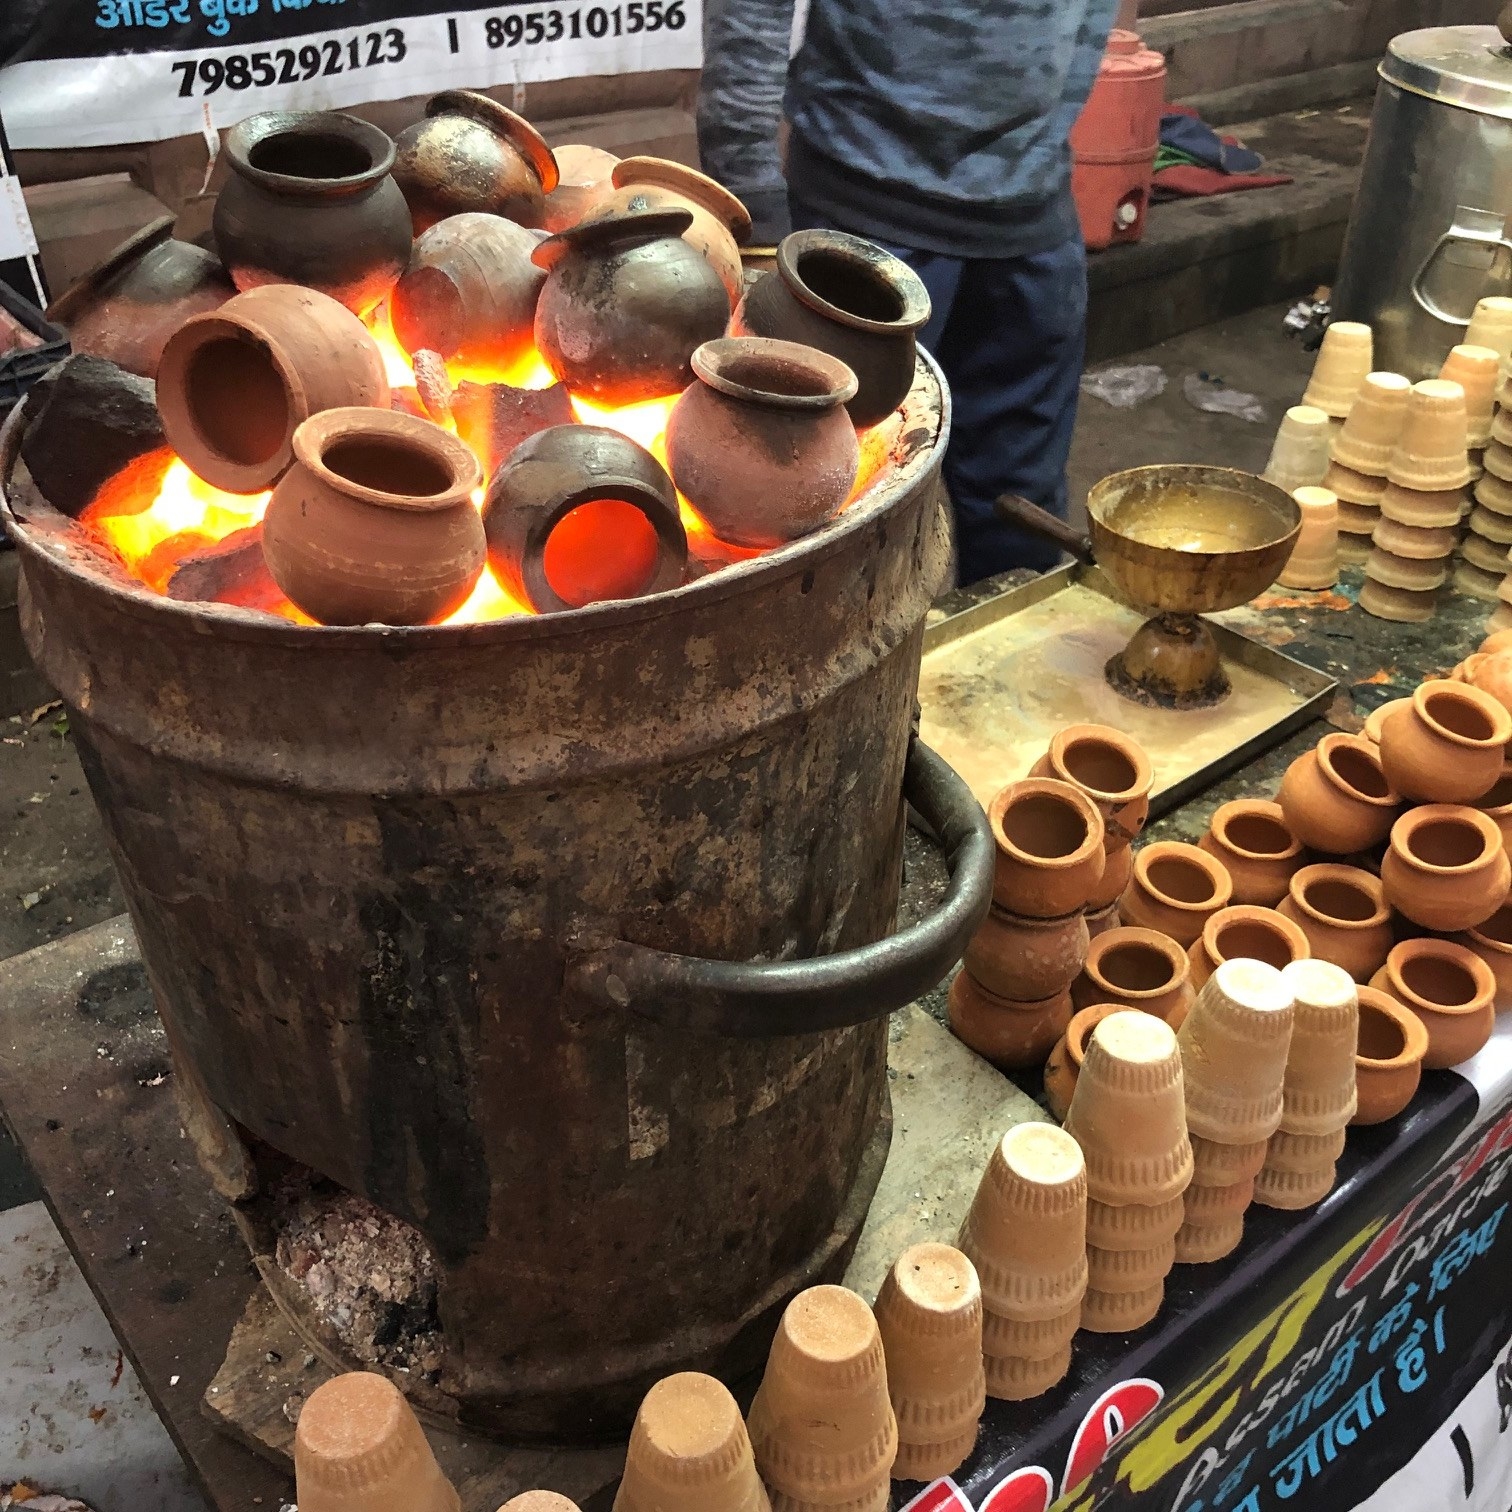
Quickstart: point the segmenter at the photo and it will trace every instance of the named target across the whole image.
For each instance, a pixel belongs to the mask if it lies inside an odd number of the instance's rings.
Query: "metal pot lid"
[[[1512,49],[1495,26],[1466,25],[1423,29],[1399,35],[1391,42],[1379,70],[1382,79],[1421,96],[1485,114],[1512,119]]]

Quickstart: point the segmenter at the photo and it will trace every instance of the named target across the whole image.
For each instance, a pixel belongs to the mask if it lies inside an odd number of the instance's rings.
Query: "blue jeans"
[[[1015,493],[1065,519],[1067,512],[1066,474],[1085,350],[1087,295],[1085,250],[1079,236],[1043,252],[1001,260],[965,260],[889,244],[887,248],[917,271],[932,298],[932,316],[919,336],[944,371],[953,398],[953,427],[943,474],[954,509],[961,585],[1019,566],[1045,571],[1060,561],[1060,549],[1000,522],[992,509],[997,496]],[[790,191],[793,226],[844,229]]]

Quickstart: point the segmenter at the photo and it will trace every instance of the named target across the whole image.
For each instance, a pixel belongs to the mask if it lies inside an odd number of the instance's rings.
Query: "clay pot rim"
[[[128,237],[77,278],[46,307],[43,317],[49,321],[67,324],[80,308],[103,289],[116,275],[160,243],[175,239],[172,233],[177,219],[172,215],[166,215],[152,221]],[[198,251],[207,251],[192,243],[184,243]]]
[[[1401,796],[1392,786],[1381,762],[1378,748],[1369,740],[1334,731],[1322,737],[1315,748],[1318,765],[1325,778],[1352,800],[1383,809],[1399,808],[1403,801]],[[1333,765],[1333,753],[1341,749],[1359,751],[1379,772],[1386,791],[1381,795],[1367,794],[1346,781]]]
[[[1139,926],[1121,926],[1094,938],[1082,969],[1100,987],[1125,999],[1158,999],[1178,990],[1190,977],[1190,960],[1188,954],[1170,937],[1158,931]],[[1151,989],[1126,989],[1109,982],[1101,973],[1101,958],[1119,945],[1137,945],[1146,947],[1166,956],[1172,967],[1172,978],[1166,985]]]
[[[989,907],[989,916],[1006,922],[1014,928],[1027,931],[1052,930],[1075,924],[1076,919],[1092,917],[1087,911],[1079,909],[1066,914],[1043,917],[1033,917],[1016,914],[993,899]],[[1108,907],[1116,908],[1116,902]]]
[[[1164,906],[1188,913],[1207,913],[1228,907],[1232,892],[1232,880],[1222,862],[1197,846],[1175,841],[1157,841],[1136,852],[1133,869],[1135,879]],[[1215,884],[1214,897],[1202,903],[1191,903],[1171,897],[1152,885],[1148,875],[1150,863],[1167,858],[1187,862],[1204,871]]]
[[[440,91],[426,102],[425,117],[430,118],[451,114],[461,116],[482,126],[511,145],[526,162],[540,182],[544,193],[550,193],[560,182],[559,168],[551,148],[544,138],[528,120],[481,92],[462,89]]]
[[[824,317],[864,332],[893,335],[917,330],[928,322],[932,309],[929,293],[916,272],[900,259],[864,239],[839,231],[812,229],[792,232],[779,243],[776,256],[777,272],[795,298]],[[800,259],[809,252],[823,252],[844,261],[862,264],[870,273],[882,272],[899,294],[903,307],[896,320],[874,320],[835,306],[810,288],[797,270]]]
[[[1453,877],[1468,874],[1486,863],[1487,859],[1503,848],[1503,838],[1499,827],[1486,812],[1470,805],[1442,804],[1421,804],[1405,812],[1392,827],[1389,844],[1405,863],[1417,870],[1438,877]],[[1482,852],[1471,860],[1456,866],[1444,866],[1424,861],[1411,849],[1411,841],[1416,832],[1428,825],[1438,823],[1463,825],[1478,830],[1483,840]]]
[[[743,202],[723,185],[707,175],[682,163],[649,155],[635,155],[618,160],[610,175],[615,189],[641,184],[666,189],[696,202],[727,227],[738,243],[746,243],[753,229],[752,217]]]
[[[859,387],[856,373],[843,361],[804,344],[780,339],[749,336],[727,336],[707,341],[694,350],[690,362],[696,377],[713,390],[741,401],[787,411],[829,411],[853,399]],[[728,369],[739,363],[750,364],[759,371],[795,370],[825,387],[821,393],[790,394],[775,388],[762,388],[732,377]]]
[[[1512,738],[1512,715],[1492,697],[1470,683],[1457,683],[1447,679],[1433,679],[1419,684],[1412,696],[1413,709],[1437,736],[1458,746],[1477,751],[1495,747],[1505,747]],[[1481,739],[1461,735],[1440,724],[1428,711],[1428,703],[1431,698],[1447,696],[1468,700],[1491,721],[1492,731],[1488,737]]]
[[[1117,1012],[1138,1012],[1145,1011],[1126,1003],[1100,1003],[1089,1005],[1073,1014],[1065,1034],[1065,1041],[1069,1062],[1078,1070],[1083,1065],[1087,1041],[1097,1026],[1106,1018]]]
[[[1085,723],[1063,726],[1052,736],[1047,754],[1060,780],[1079,787],[1100,802],[1116,807],[1148,797],[1155,779],[1153,763],[1137,741],[1123,732],[1109,726]],[[1073,745],[1099,743],[1113,747],[1134,768],[1135,778],[1131,785],[1121,790],[1099,789],[1071,776],[1064,760],[1065,752]]]
[[[1385,1071],[1400,1069],[1421,1062],[1430,1047],[1427,1028],[1415,1012],[1383,990],[1362,985],[1357,988],[1360,1013],[1372,1012],[1388,1019],[1400,1030],[1403,1038],[1403,1049],[1395,1056],[1382,1060],[1363,1056],[1356,1050],[1355,1061],[1357,1068]]]
[[[461,440],[430,421],[398,411],[353,406],[320,411],[295,427],[292,445],[296,461],[341,495],[366,503],[407,512],[431,513],[471,504],[471,494],[483,481],[481,463]],[[333,444],[355,434],[367,439],[399,441],[415,447],[447,470],[452,480],[445,490],[429,496],[398,496],[357,482],[327,467],[323,454]]]
[[[279,193],[323,198],[335,193],[351,193],[377,185],[391,173],[397,152],[393,140],[377,126],[341,111],[263,111],[243,119],[230,129],[224,142],[234,171],[251,182]],[[292,135],[311,128],[323,135],[336,136],[370,151],[372,164],[360,173],[339,177],[315,179],[258,168],[251,161],[251,153],[264,142],[279,135]]]
[[[616,211],[578,224],[544,239],[532,251],[531,258],[535,265],[549,272],[573,252],[600,250],[622,245],[629,247],[663,239],[680,239],[693,223],[692,211],[676,208]]]
[[[1379,878],[1361,868],[1350,867],[1339,863],[1314,863],[1298,870],[1290,880],[1288,894],[1293,904],[1310,919],[1330,928],[1345,930],[1366,930],[1390,923],[1391,910],[1385,899],[1384,887]],[[1305,894],[1308,883],[1328,881],[1355,888],[1371,900],[1375,910],[1369,918],[1362,920],[1339,919],[1321,912],[1308,901]]]
[[[1291,860],[1303,853],[1303,846],[1286,824],[1280,805],[1273,800],[1255,799],[1235,799],[1222,804],[1214,811],[1209,827],[1225,847],[1247,860],[1279,863]],[[1280,851],[1252,851],[1236,843],[1227,833],[1227,825],[1234,819],[1256,816],[1273,821],[1290,838],[1290,846]]]
[[[1239,904],[1225,907],[1213,913],[1204,924],[1199,942],[1215,968],[1231,958],[1219,954],[1215,944],[1216,936],[1226,925],[1238,922],[1256,923],[1272,928],[1285,938],[1294,951],[1300,948],[1302,955],[1294,955],[1293,962],[1311,958],[1311,946],[1300,926],[1272,908],[1253,904]]]
[[[1400,993],[1410,1011],[1456,1018],[1481,1013],[1496,996],[1496,980],[1489,964],[1471,950],[1450,940],[1433,938],[1417,938],[1399,942],[1388,955],[1383,970],[1392,984],[1392,994]],[[1411,989],[1401,977],[1397,967],[1398,961],[1426,957],[1446,959],[1469,973],[1478,990],[1470,1002],[1462,1004],[1442,1004],[1425,999]]]
[[[996,794],[988,809],[988,820],[996,846],[1015,860],[1046,870],[1057,871],[1068,870],[1085,863],[1095,854],[1102,854],[1104,842],[1104,827],[1101,815],[1093,803],[1080,789],[1056,779],[1042,778],[1024,778],[1007,785]],[[1076,849],[1062,856],[1042,857],[1023,850],[1009,840],[1003,831],[1002,822],[1006,810],[1016,801],[1037,796],[1051,797],[1076,810],[1086,823],[1086,837]]]

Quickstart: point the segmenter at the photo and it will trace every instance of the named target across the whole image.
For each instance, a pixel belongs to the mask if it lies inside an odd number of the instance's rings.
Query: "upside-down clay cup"
[[[1410,380],[1398,374],[1383,372],[1368,374],[1360,387],[1353,407],[1333,442],[1332,459],[1337,465],[1367,477],[1384,478],[1399,439],[1411,386]]]
[[[1359,322],[1335,321],[1326,329],[1302,403],[1316,408],[1335,418],[1348,417],[1355,403],[1356,398],[1372,367],[1373,340],[1370,326]]]
[[[498,1508],[496,1512],[580,1512],[578,1505],[565,1496],[546,1490],[531,1490],[513,1498]]]
[[[1232,903],[1275,907],[1287,894],[1291,878],[1307,862],[1302,844],[1287,826],[1279,804],[1266,800],[1238,799],[1219,806],[1198,844],[1222,863],[1229,874],[1232,886]]]
[[[1293,1025],[1286,1066],[1280,1132],[1290,1136],[1330,1136],[1347,1124],[1356,1111],[1355,1051],[1358,1037],[1358,994],[1354,979],[1339,966],[1322,961],[1302,960],[1283,968],[1282,979],[1294,998]]]
[[[1194,1165],[1193,1186],[1227,1187],[1254,1177],[1263,1166],[1268,1151],[1268,1137],[1240,1144],[1227,1144],[1192,1134],[1190,1138],[1193,1150]]]
[[[1085,1054],[1085,1042],[1099,1022],[1113,1012],[1132,1011],[1126,1003],[1102,1003],[1090,1006],[1074,1013],[1065,1032],[1052,1051],[1045,1067],[1043,1086],[1052,1115],[1063,1121],[1066,1115]]]

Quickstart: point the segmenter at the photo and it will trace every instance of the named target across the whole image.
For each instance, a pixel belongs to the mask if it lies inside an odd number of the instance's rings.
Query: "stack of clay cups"
[[[1005,787],[993,801],[988,817],[997,845],[992,911],[970,946],[949,993],[949,1024],[959,1039],[1002,1070],[1020,1069],[1042,1064],[1068,1025],[1072,1010],[1069,986],[1080,970],[1088,947],[1087,907],[1099,894],[1106,867],[1104,822],[1094,802],[1076,785],[1051,778],[1032,777]]]
[[[1369,553],[1372,535],[1380,517],[1380,502],[1387,485],[1386,476],[1401,433],[1411,385],[1407,378],[1391,373],[1373,373],[1366,376],[1353,409],[1333,442],[1330,466],[1321,485],[1337,496],[1340,557],[1346,562],[1363,562]]]
[[[1082,1327],[1095,1332],[1124,1333],[1144,1326],[1155,1317],[1163,1301],[1165,1279],[1176,1257],[1175,1239],[1183,1219],[1183,1196],[1192,1177],[1193,1159],[1185,1122],[1182,1065],[1176,1035],[1164,1021],[1140,1011],[1118,1011],[1103,1018],[1091,1033],[1066,1118],[1066,1131],[1075,1137],[1086,1160],[1088,1191],[1088,1285],[1082,1308]]]
[[[317,1388],[304,1403],[296,1430],[294,1455],[298,1505],[307,1512],[460,1512],[460,1497],[441,1471],[412,1409],[396,1386],[378,1374],[359,1372],[337,1376]]]
[[[709,1376],[688,1371],[664,1378],[649,1390],[637,1414],[627,1452],[625,1472],[613,1505],[615,1512],[771,1512],[767,1494],[756,1471],[751,1443],[737,1404],[724,1384]]]
[[[1288,409],[1279,427],[1263,477],[1290,493],[1300,488],[1320,486],[1329,466],[1332,435],[1329,415],[1306,404]]]
[[[1458,591],[1488,602],[1498,602],[1501,581],[1512,567],[1508,549],[1512,542],[1512,485],[1487,469],[1473,486],[1474,503],[1467,533],[1461,545],[1461,559],[1456,569],[1454,583]],[[1504,411],[1497,415],[1497,424],[1505,428],[1512,420]]]
[[[794,1298],[783,1314],[748,1419],[756,1466],[779,1512],[842,1507],[848,1512],[888,1512],[891,1473],[898,1442],[897,1424],[889,1396],[883,1345],[873,1312],[858,1295],[840,1286],[826,1285],[808,1289]]]
[[[1360,598],[1360,606],[1381,619],[1418,624],[1434,615],[1438,590],[1447,579],[1456,534],[1448,535],[1448,547],[1439,555],[1409,555],[1407,547],[1420,552],[1436,551],[1447,530],[1457,532],[1467,501],[1466,491],[1473,475],[1468,459],[1465,393],[1460,384],[1432,378],[1416,384],[1410,394],[1400,442],[1388,469],[1388,486],[1381,500],[1382,522],[1375,535]]]
[[[1086,1248],[1088,1192],[1086,1165],[1075,1138],[1050,1124],[1026,1123],[1009,1130],[994,1149],[960,1233],[959,1246],[975,1266],[981,1284],[984,1308],[982,1338],[987,1395],[1006,1400],[1028,1400],[1056,1385],[1069,1371],[1072,1339],[1081,1322],[1088,1270]]]
[[[1508,377],[1509,360],[1512,360],[1512,299],[1504,296],[1488,296],[1478,301],[1465,333],[1465,344],[1487,348],[1496,352],[1500,361],[1503,381]]]
[[[1331,587],[1337,582],[1339,570],[1339,502],[1334,492],[1319,486],[1298,486],[1292,493],[1301,513],[1301,531],[1292,553],[1277,580],[1282,587],[1319,590]]]
[[[929,1242],[910,1247],[895,1262],[878,1295],[875,1312],[884,1346],[889,1391],[898,1425],[898,1449],[892,1472],[893,1479],[927,1482],[952,1473],[968,1458],[975,1444],[986,1391],[982,1346],[983,1300],[977,1272],[965,1254],[949,1245]]]
[[[1340,967],[1321,960],[1302,960],[1282,970],[1284,985],[1294,999],[1293,1022],[1283,1086],[1283,1106],[1279,1126],[1268,1142],[1265,1161],[1255,1181],[1254,1200],[1262,1205],[1291,1210],[1313,1205],[1329,1192],[1335,1183],[1335,1164],[1344,1147],[1345,1130],[1357,1110],[1355,1059],[1359,1026],[1358,989],[1351,975]]]
[[[1186,1201],[1185,1219],[1176,1240],[1176,1258],[1189,1264],[1215,1261],[1234,1251],[1243,1236],[1243,1219],[1284,1109],[1283,1092],[1293,1020],[1293,997],[1281,972],[1262,962],[1240,959],[1222,963],[1203,987],[1178,1037],[1185,1076],[1186,1115],[1192,1143],[1193,1177]]]
[[[1357,322],[1335,321],[1327,328],[1301,404],[1322,411],[1333,419],[1342,421],[1350,415],[1361,387],[1373,366],[1373,340],[1370,326]]]
[[[1440,379],[1457,383],[1465,390],[1467,418],[1467,444],[1473,470],[1478,477],[1482,471],[1480,457],[1490,441],[1500,378],[1501,357],[1493,348],[1462,343],[1452,349],[1438,375]]]

